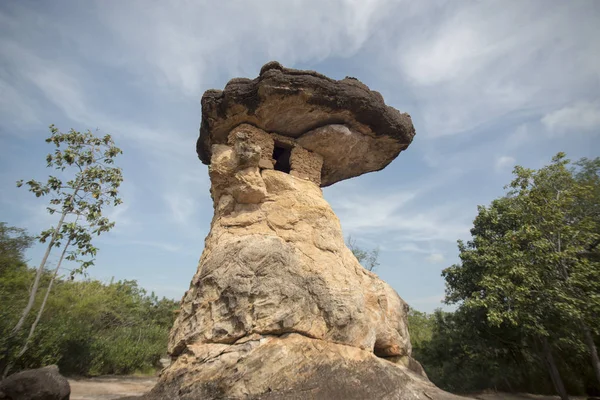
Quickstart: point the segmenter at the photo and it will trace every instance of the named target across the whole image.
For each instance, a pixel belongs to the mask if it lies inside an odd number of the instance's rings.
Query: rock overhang
[[[263,65],[259,77],[252,80],[244,78],[235,78],[229,81],[223,90],[207,90],[202,97],[202,119],[197,148],[198,156],[204,164],[210,164],[213,145],[227,143],[230,132],[239,125],[249,124],[280,137],[290,138],[295,145],[318,154],[323,158],[320,185],[324,187],[339,181],[382,169],[410,145],[415,133],[410,115],[401,112],[385,103],[380,93],[371,90],[364,84],[354,78],[335,80],[313,71],[305,71],[285,68],[275,61]]]

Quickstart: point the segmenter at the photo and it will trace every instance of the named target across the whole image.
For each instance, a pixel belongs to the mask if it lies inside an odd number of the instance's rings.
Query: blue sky
[[[439,306],[445,289],[440,270],[457,261],[456,239],[467,239],[477,206],[501,195],[515,164],[536,168],[546,164],[557,151],[565,151],[571,159],[600,156],[600,2],[595,0],[483,1],[313,0],[155,1],[148,0],[63,1],[3,0],[0,9],[0,220],[36,233],[56,222],[45,211],[46,203],[14,185],[15,180],[47,177],[44,158],[51,148],[43,142],[51,122],[61,129],[94,130],[112,134],[124,153],[119,163],[124,171],[123,206],[109,211],[118,226],[96,242],[100,251],[90,276],[100,279],[137,279],[143,287],[165,296],[180,299],[196,269],[212,215],[207,168],[197,158],[194,150],[200,122],[200,98],[205,89],[222,88],[231,77],[254,77],[265,62],[276,59],[288,67],[316,70],[338,79],[353,75],[384,95],[387,103],[412,115],[417,134],[411,146],[384,170],[335,184],[323,192],[341,220],[345,235],[352,235],[362,248],[381,248],[379,275],[415,308],[429,312]],[[27,255],[37,265],[42,249],[36,246]]]

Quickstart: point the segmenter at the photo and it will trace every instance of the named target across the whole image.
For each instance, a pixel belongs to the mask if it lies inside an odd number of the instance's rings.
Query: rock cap
[[[348,77],[341,80],[334,80],[316,72],[285,68],[275,60],[262,66],[259,77],[252,80],[245,78],[235,78],[229,81],[223,90],[207,90],[202,97],[202,119],[199,138],[197,142],[197,154],[204,164],[210,164],[212,145],[227,143],[229,131],[241,124],[250,124],[266,131],[294,139],[296,143],[306,149],[320,154],[323,158],[321,186],[327,186],[344,179],[383,169],[403,150],[409,146],[416,133],[410,115],[386,105],[380,93],[371,90],[356,78]]]

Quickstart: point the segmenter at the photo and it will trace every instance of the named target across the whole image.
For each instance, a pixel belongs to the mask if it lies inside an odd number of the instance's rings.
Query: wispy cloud
[[[196,202],[192,197],[180,192],[178,193],[166,193],[163,197],[168,207],[170,218],[177,223],[183,225],[187,225],[198,209]]]
[[[453,259],[454,240],[467,236],[478,204],[485,204],[502,193],[506,172],[515,161],[537,167],[557,151],[568,151],[571,157],[590,156],[597,143],[599,96],[598,8],[594,0],[558,3],[548,8],[546,0],[473,2],[369,0],[241,1],[150,2],[143,0],[112,2],[97,0],[84,3],[60,1],[33,6],[28,2],[0,2],[0,92],[0,145],[3,149],[0,179],[7,187],[0,194],[4,212],[12,219],[35,229],[47,223],[45,210],[12,191],[14,171],[27,171],[25,175],[47,174],[42,165],[32,168],[42,151],[33,144],[50,121],[62,128],[95,129],[112,134],[123,151],[125,209],[114,209],[118,229],[103,239],[102,251],[124,252],[123,245],[144,246],[141,256],[151,261],[165,254],[180,264],[195,265],[201,236],[206,233],[212,212],[206,170],[194,153],[200,118],[200,98],[204,89],[222,88],[227,80],[236,76],[255,77],[264,62],[275,59],[290,67],[315,69],[338,79],[352,74],[383,93],[387,102],[411,114],[418,134],[411,147],[384,171],[334,185],[324,191],[339,216],[346,234],[352,234],[364,246],[381,248],[382,273],[393,271],[397,262],[404,268],[396,284],[399,292],[411,290],[411,280],[428,275],[425,294],[441,290],[430,286],[439,279],[440,256]],[[410,280],[407,273],[418,271]]]
[[[501,156],[496,159],[495,167],[496,171],[504,171],[508,169],[512,169],[512,168],[515,164],[516,160],[514,157],[508,156]]]
[[[386,247],[383,248],[384,250],[402,253],[430,254],[430,250],[424,246],[413,243],[403,243],[405,244],[396,245],[390,248]]]
[[[443,254],[437,253],[433,253],[426,258],[427,261],[431,263],[441,263],[445,261],[445,258]]]
[[[5,38],[0,41],[0,53],[9,64],[14,78],[0,76],[0,87],[6,87],[10,93],[19,93],[19,95],[1,103],[1,111],[7,114],[14,115],[21,120],[32,122],[40,121],[36,114],[47,114],[47,112],[40,113],[36,111],[44,106],[35,99],[39,94],[43,95],[50,104],[84,129],[99,127],[105,132],[110,132],[116,137],[130,142],[155,156],[174,155],[180,156],[194,145],[187,132],[183,134],[176,129],[153,129],[136,120],[124,118],[103,111],[106,107],[98,103],[97,94],[98,88],[89,72],[78,66],[48,57],[43,57],[33,50],[21,45],[15,39]]]
[[[591,131],[599,135],[600,132],[600,102],[588,102],[582,101],[559,109],[548,113],[544,115],[541,121],[549,131],[557,133],[563,133],[569,131],[573,132],[578,130],[587,131]]]
[[[415,88],[425,123],[425,134],[432,137],[461,133],[498,120],[516,116],[535,115],[573,98],[592,95],[595,89],[585,82],[597,80],[599,60],[596,37],[600,34],[592,2],[564,3],[548,7],[541,1],[524,2],[474,2],[463,4],[448,2],[439,6],[439,12],[434,19],[436,28],[420,30],[411,29],[411,41],[401,41],[397,47],[397,61],[402,71]]]
[[[0,71],[0,92],[3,94],[0,97],[0,116],[4,121],[9,121],[11,125],[27,126],[31,126],[41,123],[36,112],[36,107],[30,103],[13,84],[9,82],[9,78],[3,75],[2,71]],[[6,129],[7,133],[17,135],[19,131],[14,129]],[[4,132],[3,129],[0,133]]]
[[[418,202],[410,203],[419,199],[416,192],[409,191],[385,196],[374,194],[340,194],[331,197],[332,206],[340,218],[345,232],[354,235],[380,234],[385,232],[388,241],[392,237],[396,238],[396,245],[401,244],[406,249],[417,252],[419,248],[418,242],[429,241],[448,241],[453,242],[459,237],[463,236],[469,230],[469,226],[466,222],[470,217],[461,208],[459,204],[448,204],[423,210],[419,206]],[[405,247],[412,242],[413,246]]]
[[[391,1],[381,0],[358,1],[352,0],[289,2],[267,0],[257,3],[238,1],[216,3],[203,2],[155,3],[150,8],[145,1],[131,1],[124,3],[109,3],[103,2],[98,14],[101,23],[116,37],[121,40],[121,48],[107,51],[112,63],[125,64],[134,69],[143,79],[161,83],[164,89],[196,97],[206,88],[225,76],[254,75],[262,63],[269,59],[276,58],[289,65],[301,62],[315,62],[333,56],[347,57],[357,52],[369,37],[375,25],[385,14]]]
[[[150,247],[163,250],[169,252],[178,252],[182,250],[182,245],[178,244],[173,244],[162,242],[152,241],[136,240],[132,240],[127,243],[134,245],[137,245]]]

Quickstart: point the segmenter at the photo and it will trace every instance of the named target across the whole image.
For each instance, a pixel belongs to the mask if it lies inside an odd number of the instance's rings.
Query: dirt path
[[[484,394],[480,394],[472,395],[475,399],[482,400],[560,400],[559,396],[546,396],[542,395],[522,394],[495,393],[486,393]],[[580,397],[572,396],[569,400],[586,400],[588,397]]]
[[[69,383],[71,387],[71,400],[111,400],[126,396],[132,396],[141,395],[149,391],[155,385],[156,381],[155,377],[114,376],[113,376],[88,378],[74,379],[69,379]]]
[[[71,400],[111,400],[126,396],[138,396],[150,391],[157,381],[156,377],[114,376],[107,376],[94,378],[68,379],[71,386]],[[480,400],[559,400],[558,396],[545,396],[526,394],[486,393],[471,395],[472,398]],[[585,400],[587,397],[571,397],[571,400]]]

